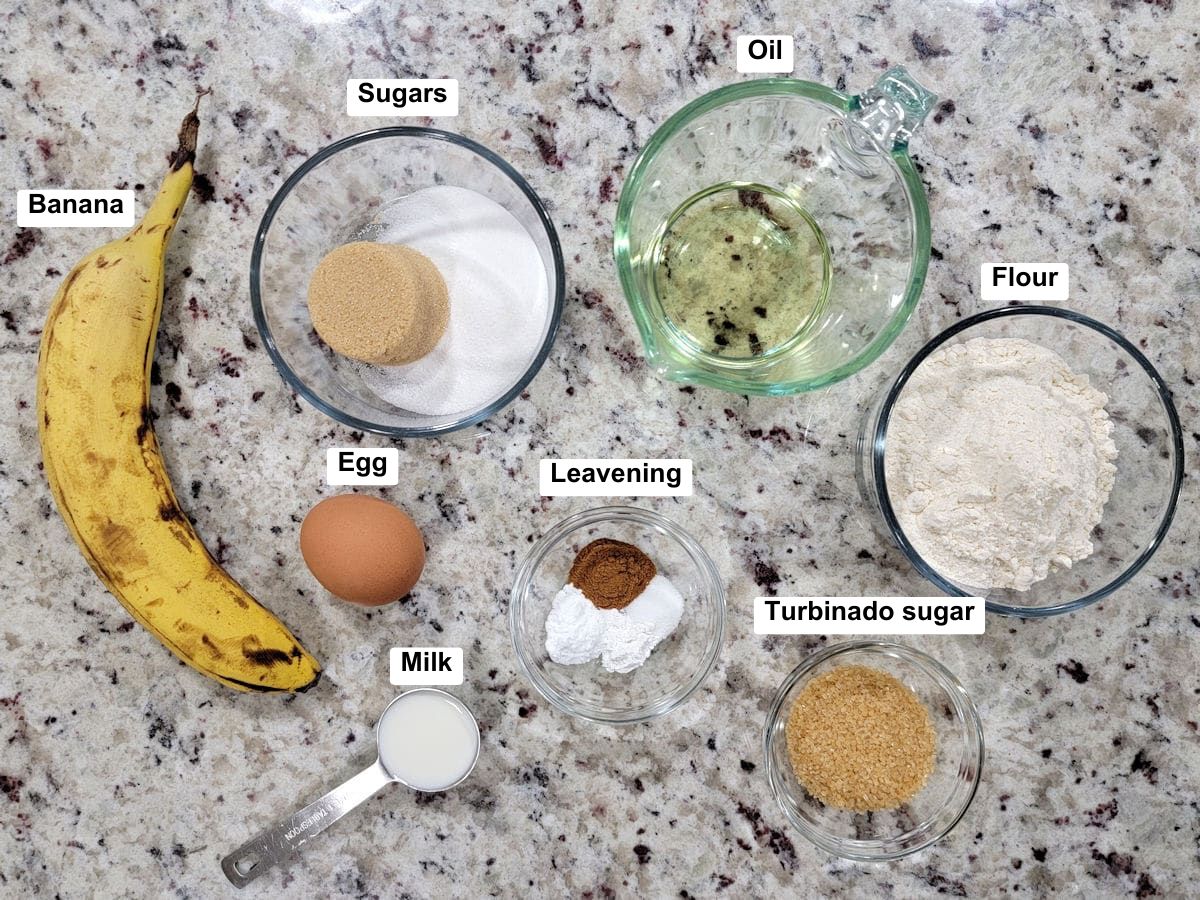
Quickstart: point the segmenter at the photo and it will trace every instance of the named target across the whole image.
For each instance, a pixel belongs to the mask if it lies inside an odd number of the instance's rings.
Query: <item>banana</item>
[[[165,251],[191,186],[199,119],[195,107],[183,121],[169,171],[143,220],[128,234],[89,254],[66,276],[53,301],[41,340],[38,374],[37,411],[44,468],[54,500],[90,567],[133,616],[182,660],[216,681],[239,690],[304,691],[318,682],[321,668],[286,627],[225,572],[209,553],[179,505],[160,456],[149,404],[150,373],[163,301]]]

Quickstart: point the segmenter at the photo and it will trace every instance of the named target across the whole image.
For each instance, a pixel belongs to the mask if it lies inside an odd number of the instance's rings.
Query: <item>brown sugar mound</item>
[[[370,242],[356,242],[339,246],[325,255],[317,266],[309,283],[308,304],[312,324],[322,340],[340,355],[378,365],[401,365],[414,362],[432,351],[445,331],[449,317],[449,298],[445,282],[435,265],[426,256],[408,246]]]
[[[657,573],[656,565],[644,552],[634,545],[610,539],[597,539],[578,552],[569,574],[569,582],[574,585],[597,607],[603,609],[621,609],[627,606],[642,593]]]
[[[845,665],[819,675],[803,688],[793,703],[786,726],[787,746],[795,775],[808,791],[825,805],[856,811],[892,810],[911,799],[925,783],[934,768],[936,738],[927,708],[910,689],[890,674],[861,665]]]

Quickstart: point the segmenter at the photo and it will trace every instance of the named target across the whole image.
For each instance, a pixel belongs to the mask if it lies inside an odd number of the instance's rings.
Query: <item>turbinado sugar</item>
[[[786,740],[794,774],[812,796],[829,806],[856,811],[892,810],[910,800],[926,782],[934,767],[936,740],[928,710],[911,690],[891,674],[861,665],[843,665],[818,675],[802,689],[793,702],[786,725]]]
[[[407,246],[362,241],[341,245],[325,255],[314,272],[309,285],[308,306],[314,328],[324,342],[341,355],[373,364],[398,365],[415,362],[432,351],[445,331],[449,317],[449,299],[446,284],[435,265],[423,254]]]

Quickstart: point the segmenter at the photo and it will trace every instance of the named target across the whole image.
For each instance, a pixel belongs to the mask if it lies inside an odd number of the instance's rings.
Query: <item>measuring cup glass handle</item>
[[[393,780],[377,760],[373,765],[302,809],[273,825],[224,858],[221,863],[225,875],[234,886],[241,888],[296,851],[311,838],[320,833],[375,794]]]
[[[919,126],[937,101],[937,95],[927,90],[902,67],[896,66],[885,72],[871,88],[852,98],[849,117],[880,146],[888,150],[905,147],[914,130]]]

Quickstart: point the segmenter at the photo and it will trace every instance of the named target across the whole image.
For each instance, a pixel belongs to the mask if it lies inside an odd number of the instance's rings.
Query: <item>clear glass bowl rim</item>
[[[1007,604],[988,600],[986,606],[989,612],[1007,616],[1042,617],[1070,612],[1092,604],[1110,595],[1135,576],[1156,552],[1170,528],[1181,489],[1184,470],[1184,450],[1182,429],[1170,389],[1149,360],[1127,339],[1114,329],[1084,314],[1057,307],[1032,305],[1000,307],[974,314],[956,323],[933,337],[908,361],[887,391],[870,442],[874,485],[886,527],[892,537],[918,571],[944,593],[960,597],[968,595],[937,572],[912,545],[900,525],[889,497],[884,466],[888,423],[899,395],[917,367],[942,344],[976,325],[998,319],[1019,316],[1040,316],[1061,319],[1095,331],[1113,342],[1132,358],[1151,380],[1166,411],[1174,454],[1174,468],[1169,499],[1153,539],[1117,576],[1104,586],[1072,601],[1048,606],[1030,607]]]
[[[524,178],[504,159],[486,147],[461,135],[430,127],[394,126],[363,131],[346,137],[324,147],[303,163],[284,183],[272,199],[259,225],[253,245],[250,270],[251,305],[256,326],[273,363],[288,385],[312,405],[331,418],[357,429],[397,439],[416,437],[434,437],[478,424],[508,406],[531,382],[546,360],[555,340],[565,301],[565,275],[561,246],[555,229],[543,202]],[[429,427],[390,426],[365,420],[344,412],[316,395],[293,371],[283,358],[270,331],[263,306],[261,287],[261,267],[266,237],[277,213],[288,196],[310,171],[337,153],[368,141],[398,137],[421,137],[455,144],[485,159],[511,180],[529,200],[546,232],[554,262],[554,296],[549,328],[536,356],[517,382],[503,395],[483,408],[448,423]]]
[[[716,665],[723,640],[726,614],[726,591],[716,566],[701,545],[679,525],[655,511],[630,506],[604,506],[583,511],[566,517],[545,533],[531,548],[518,569],[510,595],[509,613],[511,640],[521,671],[541,695],[562,711],[577,717],[607,724],[622,725],[646,722],[664,715],[683,705],[703,683]],[[550,550],[568,534],[580,528],[607,521],[625,521],[663,530],[679,543],[698,566],[714,597],[714,632],[699,666],[687,686],[678,696],[632,709],[607,709],[577,704],[548,683],[526,657],[519,635],[524,633],[521,617],[525,598],[532,583],[534,573]]]
[[[715,89],[691,101],[668,118],[655,132],[639,153],[621,190],[614,227],[614,256],[621,285],[648,356],[656,355],[657,343],[647,309],[632,300],[638,293],[631,262],[629,231],[634,196],[640,188],[651,160],[671,137],[701,115],[732,102],[775,94],[791,95],[814,101],[844,114],[852,112],[858,105],[855,97],[817,83],[788,77],[768,77],[739,82]],[[929,262],[931,226],[925,190],[907,151],[907,142],[897,142],[889,153],[900,174],[913,216],[913,256],[904,299],[887,324],[863,350],[851,360],[818,377],[775,384],[746,383],[734,377],[708,372],[689,376],[688,381],[740,394],[784,395],[815,390],[848,378],[874,362],[892,343],[907,323],[921,296]]]
[[[856,640],[837,643],[811,654],[799,663],[784,679],[777,691],[766,718],[763,735],[763,748],[767,777],[775,799],[789,821],[813,844],[842,858],[866,862],[880,862],[901,858],[931,846],[955,828],[970,807],[978,790],[985,757],[985,741],[981,719],[974,703],[957,677],[930,655],[905,644],[874,640]],[[771,753],[771,735],[784,712],[783,707],[788,694],[797,682],[823,663],[845,654],[860,651],[898,657],[917,667],[948,693],[954,701],[956,716],[962,727],[972,734],[978,746],[975,775],[968,794],[953,819],[915,845],[897,850],[887,850],[884,846],[902,839],[904,834],[887,840],[860,840],[844,838],[815,829],[808,823],[794,816],[783,801],[787,793]]]

